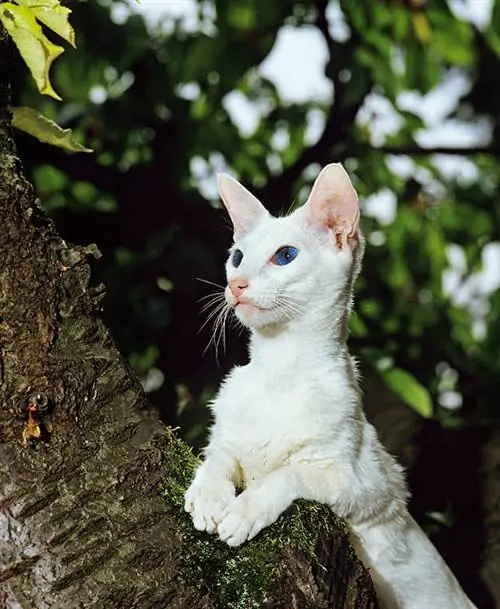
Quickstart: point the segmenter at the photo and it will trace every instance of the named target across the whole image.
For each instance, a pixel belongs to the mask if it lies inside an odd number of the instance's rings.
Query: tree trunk
[[[10,42],[4,30],[0,29],[0,512],[0,608],[181,608],[244,607],[365,609],[377,607],[370,579],[348,545],[346,529],[326,507],[299,501],[275,525],[237,551],[206,535],[197,533],[182,509],[183,494],[196,462],[189,449],[151,413],[137,378],[120,355],[98,316],[100,290],[91,288],[87,254],[99,255],[96,248],[70,247],[57,236],[52,223],[43,216],[17,157],[11,132],[8,79]]]

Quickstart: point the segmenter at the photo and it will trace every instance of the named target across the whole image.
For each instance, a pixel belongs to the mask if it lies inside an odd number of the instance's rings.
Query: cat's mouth
[[[233,308],[234,313],[240,322],[244,325],[251,328],[259,327],[264,323],[265,323],[269,316],[269,309],[260,306],[248,300],[238,300]]]
[[[236,296],[230,291],[226,289],[226,301],[236,314],[244,318],[252,318],[256,315],[259,315],[266,312],[269,312],[270,309],[255,303],[255,301],[243,295]]]
[[[239,308],[240,310],[245,311],[267,311],[268,309],[259,306],[252,302],[245,300],[241,300],[237,302],[236,302],[234,306],[235,309]]]

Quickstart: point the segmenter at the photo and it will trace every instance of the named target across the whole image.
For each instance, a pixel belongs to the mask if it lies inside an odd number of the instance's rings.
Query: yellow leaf
[[[56,99],[61,99],[51,85],[49,77],[49,70],[52,63],[65,49],[52,43],[45,37],[40,26],[31,11],[25,7],[6,2],[0,4],[0,19],[17,46],[23,58],[30,70],[40,92],[51,96]]]
[[[68,42],[75,48],[75,32],[69,22],[69,16],[72,11],[69,8],[61,6],[60,0],[17,0],[18,3],[28,8],[34,15],[41,22]]]
[[[13,126],[35,137],[41,141],[74,152],[85,152],[89,153],[94,151],[80,144],[75,140],[71,129],[63,129],[53,121],[44,116],[32,108],[26,107],[12,107],[13,118],[12,121]]]
[[[423,13],[418,12],[413,15],[412,18],[413,25],[416,36],[420,42],[425,43],[429,42],[432,37],[432,32],[429,23],[427,19]]]

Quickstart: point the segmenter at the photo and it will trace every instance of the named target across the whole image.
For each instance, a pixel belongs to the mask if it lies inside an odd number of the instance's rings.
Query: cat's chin
[[[274,310],[257,307],[249,304],[239,304],[234,309],[235,315],[242,325],[251,330],[263,331],[269,329],[279,330],[290,321],[288,317],[281,319]]]
[[[250,303],[239,303],[234,308],[234,312],[239,321],[245,326],[249,328],[259,328],[270,324],[273,320],[273,314],[271,310],[260,307]]]

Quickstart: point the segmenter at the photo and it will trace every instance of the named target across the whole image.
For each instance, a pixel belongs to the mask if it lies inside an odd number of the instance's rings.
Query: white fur
[[[334,228],[313,226],[319,205],[325,206],[323,191],[331,197],[338,182],[338,192],[345,197],[348,177],[339,166],[328,166],[322,173],[307,204],[286,218],[274,218],[238,190],[239,184],[225,175],[219,182],[227,206],[232,196],[231,216],[239,231],[236,246],[245,254],[237,270],[227,261],[227,278],[245,277],[249,284],[244,292],[246,304],[238,304],[230,289],[226,287],[226,299],[240,321],[251,329],[249,364],[234,368],[223,383],[212,407],[215,420],[204,458],[186,495],[186,510],[191,512],[196,529],[214,532],[232,547],[251,539],[272,522],[299,497],[326,503],[350,525],[352,542],[359,556],[371,573],[382,609],[470,609],[474,607],[432,544],[407,512],[407,490],[402,469],[380,444],[375,430],[364,418],[355,367],[346,347],[346,327],[354,279],[359,268],[363,241],[357,229],[357,217],[332,198],[336,221]],[[300,250],[296,260],[285,266],[277,266],[269,261],[276,250],[284,245],[292,245]],[[243,217],[238,217],[238,198],[245,201]],[[340,241],[335,238],[335,226],[345,233]],[[237,497],[235,487],[244,489]]]

